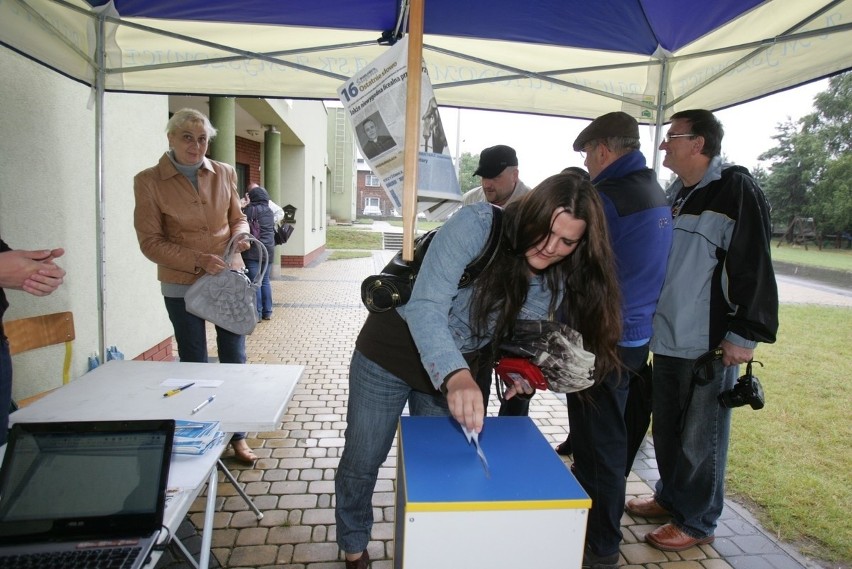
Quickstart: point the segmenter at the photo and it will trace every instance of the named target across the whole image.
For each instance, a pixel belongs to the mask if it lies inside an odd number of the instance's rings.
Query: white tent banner
[[[406,36],[339,87],[340,100],[348,114],[362,155],[372,170],[379,178],[394,208],[402,212],[403,196],[403,156],[406,120],[405,116],[407,75],[408,43]],[[438,107],[425,66],[421,66],[421,132],[422,144],[419,148],[417,184],[418,210],[431,219],[436,211],[444,212],[448,201],[454,207],[461,199],[461,192],[439,114]]]
[[[760,2],[672,51],[660,47],[651,55],[624,49],[598,49],[525,40],[480,38],[474,25],[466,35],[442,35],[431,28],[443,29],[454,14],[439,12],[434,0],[428,0],[423,57],[441,106],[502,110],[590,119],[610,111],[625,109],[644,123],[665,122],[672,113],[689,108],[719,109],[843,71],[852,64],[852,0],[769,0]],[[82,0],[3,0],[0,4],[0,42],[84,83],[93,84],[97,75],[98,17],[110,31],[103,34],[103,88],[117,91],[324,99],[337,100],[340,83],[366,69],[368,64],[390,48],[375,42],[383,30],[323,27],[321,19],[311,26],[216,20],[129,17],[114,11],[109,4],[98,11]],[[614,23],[621,13],[603,14],[594,33],[616,45],[627,29],[639,33],[642,22]],[[690,4],[673,3],[665,9],[682,21],[682,27],[693,28],[704,22],[703,14],[687,13]],[[573,32],[570,20],[529,21],[521,12],[517,24],[519,32],[544,26]],[[264,5],[264,9],[297,14],[303,5],[297,2]],[[458,9],[488,12],[497,9],[483,0],[470,0]],[[719,0],[713,9],[735,6],[734,0]]]

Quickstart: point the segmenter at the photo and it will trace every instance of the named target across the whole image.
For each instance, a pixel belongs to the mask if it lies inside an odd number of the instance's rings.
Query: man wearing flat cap
[[[527,193],[530,189],[519,179],[517,154],[514,149],[505,145],[497,145],[484,149],[480,154],[479,164],[474,176],[481,176],[482,185],[467,192],[463,196],[462,205],[468,205],[474,203],[485,201],[501,207]]]
[[[622,336],[617,348],[625,370],[606,375],[600,383],[582,392],[566,395],[575,475],[592,500],[588,520],[583,568],[608,569],[617,567],[621,538],[620,522],[625,503],[626,478],[638,447],[627,443],[633,429],[625,419],[628,397],[635,398],[641,370],[646,377],[653,317],[665,276],[667,259],[672,240],[672,218],[664,192],[640,150],[638,121],[624,112],[613,112],[598,117],[581,132],[573,144],[573,149],[585,154],[585,165],[602,199],[622,297]],[[639,440],[644,437],[648,424],[639,427]],[[644,419],[649,420],[651,410],[647,410]]]

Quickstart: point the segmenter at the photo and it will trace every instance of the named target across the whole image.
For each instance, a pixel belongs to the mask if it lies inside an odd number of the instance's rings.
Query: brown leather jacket
[[[235,170],[229,165],[205,158],[198,172],[198,192],[187,178],[175,168],[168,156],[164,154],[157,165],[138,173],[134,179],[135,206],[134,223],[141,250],[145,256],[158,265],[158,280],[169,283],[192,284],[204,273],[198,265],[199,255],[206,253],[224,256],[226,245],[233,234],[250,232],[245,216],[241,211],[239,197],[236,190],[237,178]]]

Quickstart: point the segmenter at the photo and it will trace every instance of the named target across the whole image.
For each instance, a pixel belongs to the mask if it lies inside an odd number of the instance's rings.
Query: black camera
[[[718,397],[719,402],[722,407],[729,408],[733,408],[743,406],[749,404],[753,410],[758,410],[763,408],[765,404],[764,393],[760,382],[757,377],[752,374],[752,363],[756,363],[764,365],[760,362],[749,361],[747,365],[745,374],[738,379],[734,387],[730,390],[722,392]]]

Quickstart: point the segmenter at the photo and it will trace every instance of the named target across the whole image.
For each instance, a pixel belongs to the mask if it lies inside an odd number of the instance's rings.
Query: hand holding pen
[[[176,388],[172,389],[168,391],[163,394],[163,397],[169,397],[178,393],[190,387],[196,383],[194,382],[193,382],[186,385]]]
[[[215,399],[215,395],[211,395],[211,396],[194,408],[192,409],[191,414],[194,415],[204,407],[210,403]]]

